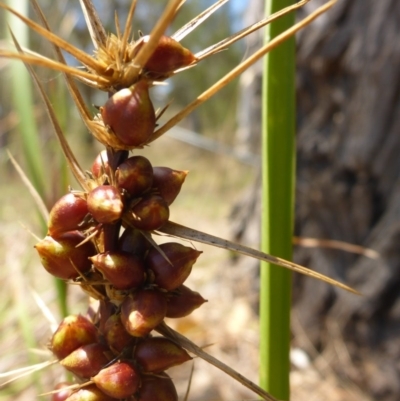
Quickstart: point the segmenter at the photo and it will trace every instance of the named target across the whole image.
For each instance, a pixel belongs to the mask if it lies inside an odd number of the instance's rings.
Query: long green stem
[[[19,117],[19,121],[18,130],[21,137],[22,149],[26,165],[27,175],[43,200],[48,201],[46,188],[49,177],[45,172],[43,164],[44,159],[42,149],[39,138],[39,132],[34,113],[34,97],[32,91],[32,82],[24,64],[18,61],[13,61],[11,70],[11,78],[13,108],[17,113]],[[7,12],[7,21],[10,28],[21,46],[29,47],[29,34],[28,27],[18,19]],[[59,308],[62,316],[68,315],[67,300],[67,293],[66,284],[59,279],[55,279],[55,285],[58,296]],[[21,0],[17,2],[8,0],[8,4],[23,15],[28,15],[29,5],[29,0]],[[66,163],[63,158],[60,167],[59,182],[63,187],[62,192],[65,191],[67,179]],[[66,96],[59,96],[57,102],[61,109],[63,105],[66,110],[66,104],[62,101]],[[41,223],[43,228],[43,232],[46,232],[47,222],[41,219]]]
[[[24,65],[20,62],[12,62],[11,75],[11,82],[13,98],[12,98],[14,107],[19,117],[19,123],[18,127],[22,142],[22,147],[29,177],[43,199],[45,195],[45,179],[44,168],[42,162],[40,145],[38,138],[37,126],[35,121],[33,105],[32,83]],[[16,34],[17,39],[22,46],[28,46],[28,29],[23,23],[11,15],[7,14],[7,22],[12,32]],[[23,14],[27,15],[29,7],[29,2],[24,0],[17,2],[13,2],[9,0],[13,7]]]
[[[262,150],[263,162],[263,180],[262,251],[290,260],[292,256],[293,217],[295,162],[295,85],[294,81],[295,51],[295,39],[289,39],[266,56],[263,86],[263,140]],[[263,263],[261,271],[260,314],[261,327],[260,338],[260,385],[280,400],[289,400],[290,395],[289,384],[289,369],[291,282],[291,272]],[[270,40],[294,24],[294,15],[288,15],[269,25],[265,40]],[[266,11],[268,15],[293,3],[289,0],[266,0]]]

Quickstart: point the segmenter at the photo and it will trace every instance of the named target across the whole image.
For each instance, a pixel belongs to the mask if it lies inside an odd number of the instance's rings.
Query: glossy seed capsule
[[[108,252],[96,255],[90,258],[93,264],[114,287],[115,288],[121,290],[125,290],[138,287],[144,282],[145,276],[145,270],[143,262],[136,256],[128,253],[119,251],[120,252]]]
[[[192,359],[188,353],[181,347],[168,338],[162,337],[149,337],[139,341],[135,347],[133,354],[135,361],[140,365],[144,372],[149,372],[156,373],[161,372],[170,368],[181,364]]]
[[[167,167],[153,167],[153,187],[170,206],[174,200],[175,200],[179,193],[188,173],[187,171],[174,170]]]
[[[57,358],[62,359],[68,356],[72,352],[83,345],[95,343],[98,339],[97,330],[93,323],[81,315],[71,315],[64,318],[53,335],[50,344],[50,348]]]
[[[193,53],[171,37],[163,35],[160,39],[158,44],[152,55],[146,63],[144,67],[148,72],[153,73],[150,75],[162,75],[170,73],[181,68],[186,67],[195,62],[196,58]],[[149,40],[150,36],[144,36],[135,50],[137,51]]]
[[[79,197],[71,193],[69,193],[60,198],[53,206],[50,212],[48,224],[48,234],[51,236],[55,236],[68,231],[77,230],[87,214],[89,213],[86,200]]]
[[[193,265],[202,252],[178,243],[171,242],[171,243],[160,244],[161,253],[157,248],[153,248],[149,251],[145,261],[146,266],[154,273],[154,283],[163,289],[171,291],[181,286],[190,274]]]
[[[149,375],[143,376],[142,383],[136,398],[137,401],[178,401],[178,395],[175,387],[170,377],[165,373],[160,373],[156,375]]]
[[[184,285],[181,285],[173,292],[169,294],[166,317],[173,318],[181,318],[189,315],[196,309],[200,307],[203,303],[207,302],[199,293],[192,290]]]
[[[111,224],[117,221],[121,217],[124,206],[119,190],[115,187],[110,185],[100,185],[88,193],[87,200],[88,209],[89,211],[97,222],[107,224]]]
[[[117,399],[123,399],[131,396],[136,392],[140,385],[140,374],[131,362],[121,360],[103,369],[96,375],[92,379],[96,386],[106,394]]]
[[[100,110],[103,121],[106,126],[109,126],[118,139],[126,145],[134,147],[140,147],[146,144],[154,130],[156,123],[156,117],[154,108],[149,96],[148,85],[146,81],[142,80],[128,88],[121,89],[108,99],[104,106]]]
[[[126,190],[132,197],[136,197],[148,191],[152,187],[153,181],[153,169],[149,160],[142,156],[132,156],[119,165],[115,173],[116,180],[118,187]]]
[[[65,232],[55,237],[47,236],[34,246],[39,255],[42,264],[49,273],[61,279],[67,280],[77,278],[80,274],[84,274],[90,270],[91,264],[88,258],[96,253],[94,245],[90,242],[81,243],[85,238],[82,234],[77,231]]]
[[[164,294],[157,290],[141,290],[127,297],[126,297],[121,306],[121,320],[125,328],[129,334],[135,337],[142,337],[148,335],[156,326],[162,322],[165,316],[167,307],[167,301]]]

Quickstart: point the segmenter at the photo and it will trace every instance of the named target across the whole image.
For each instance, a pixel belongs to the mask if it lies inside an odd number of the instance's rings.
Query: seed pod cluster
[[[113,168],[106,153],[102,152],[94,161],[89,175],[87,192],[69,192],[58,200],[50,212],[47,236],[35,246],[43,265],[47,271],[57,277],[78,284],[93,297],[99,299],[99,309],[92,319],[79,315],[66,317],[52,336],[49,346],[61,365],[75,376],[76,382],[84,384],[81,388],[69,390],[65,385],[60,385],[61,392],[53,397],[58,400],[111,400],[120,399],[140,401],[177,401],[177,395],[172,379],[164,372],[169,368],[183,363],[191,359],[190,355],[178,344],[165,337],[155,337],[153,331],[166,317],[177,318],[186,316],[205,302],[201,295],[183,285],[201,252],[191,247],[173,241],[157,245],[152,236],[155,231],[169,220],[169,208],[179,193],[188,172],[153,166],[144,156],[119,154],[119,163]]]
[[[153,167],[148,159],[140,155],[129,155],[128,150],[139,149],[149,143],[156,126],[157,117],[150,96],[150,89],[155,80],[164,80],[179,70],[195,63],[195,56],[172,38],[163,35],[135,82],[121,81],[110,88],[109,97],[96,117],[107,133],[100,141],[107,146],[95,159],[87,176],[83,191],[72,191],[59,199],[50,211],[47,236],[35,246],[45,270],[54,276],[74,283],[98,301],[99,306],[91,318],[80,315],[66,316],[52,336],[49,347],[62,366],[74,375],[76,384],[83,383],[79,389],[75,386],[69,389],[65,383],[58,386],[61,391],[53,396],[54,400],[80,400],[103,401],[113,400],[158,401],[178,401],[173,381],[164,371],[191,359],[190,355],[178,344],[167,338],[154,336],[154,331],[166,317],[177,318],[186,316],[205,302],[201,295],[184,285],[201,251],[174,241],[158,245],[152,235],[169,220],[170,207],[180,192],[188,172],[162,166]],[[145,35],[134,45],[133,58],[145,46],[149,38]]]

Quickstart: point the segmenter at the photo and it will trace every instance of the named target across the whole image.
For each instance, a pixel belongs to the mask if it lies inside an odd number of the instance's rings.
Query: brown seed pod
[[[120,237],[118,244],[118,249],[121,251],[130,253],[142,258],[149,248],[150,248],[151,244],[139,230],[132,227],[127,227]]]
[[[157,290],[141,290],[125,298],[121,306],[121,319],[122,323],[129,334],[135,337],[142,337],[148,335],[156,326],[162,322],[165,316],[167,305],[166,297],[163,293]]]
[[[137,401],[178,401],[178,397],[176,389],[170,377],[165,373],[154,375],[144,375],[142,379],[142,384],[139,390],[139,392],[136,398]]]
[[[98,179],[102,177],[104,175],[109,175],[111,171],[110,168],[108,161],[107,151],[103,150],[98,154],[93,163],[91,167],[91,171],[93,175],[93,178]]]
[[[97,374],[112,358],[112,354],[108,347],[100,343],[93,343],[91,344],[83,345],[72,352],[66,357],[59,362],[65,368],[76,375],[83,378],[89,378]]]
[[[88,258],[96,253],[95,247],[91,242],[87,242],[77,247],[85,238],[82,234],[77,231],[63,233],[56,237],[47,236],[41,241],[34,246],[39,255],[42,264],[47,271],[54,276],[65,280],[77,278],[81,273],[84,274],[90,270],[91,264]]]
[[[130,223],[139,229],[151,231],[159,228],[167,222],[169,218],[169,207],[163,198],[158,195],[150,194],[144,196],[139,202],[135,204],[127,214],[127,217]]]
[[[88,193],[87,202],[89,212],[93,215],[94,219],[100,223],[111,224],[117,221],[121,217],[124,206],[119,190],[115,187],[110,185],[100,185]]]
[[[136,256],[125,252],[108,252],[96,255],[90,258],[93,264],[116,289],[125,290],[135,288],[143,284],[145,277],[145,270],[143,262]]]
[[[152,337],[140,340],[135,347],[133,354],[134,359],[141,367],[144,372],[158,373],[185,362],[192,359],[188,353],[181,347],[169,339],[164,337]]]
[[[48,224],[48,235],[53,236],[53,237],[62,233],[69,231],[77,230],[85,217],[88,214],[87,201],[71,193],[69,193],[60,198],[53,206],[50,212]]]
[[[103,369],[95,376],[92,379],[96,386],[106,394],[117,399],[123,399],[129,397],[135,393],[139,387],[141,379],[139,373],[132,363],[128,361],[119,361]]]
[[[94,343],[98,341],[97,330],[93,323],[81,315],[71,315],[64,318],[53,335],[49,347],[53,353],[58,359],[62,359],[68,356],[72,352],[83,345]]]
[[[94,384],[84,387],[72,393],[65,401],[114,401],[116,399],[106,394]]]
[[[157,189],[157,190],[168,205],[171,205],[178,195],[185,180],[188,173],[188,171],[173,170],[167,167],[153,167],[153,188]]]
[[[178,243],[171,242],[159,245],[164,255],[156,248],[151,248],[145,260],[146,265],[154,274],[154,283],[160,287],[169,291],[171,291],[181,286],[190,274],[193,265],[202,252]]]
[[[114,314],[107,319],[103,331],[104,337],[109,347],[113,350],[120,353],[126,350],[134,345],[136,341],[136,338],[132,337],[126,330],[124,326],[121,321],[120,315]]]
[[[174,292],[169,294],[170,296],[168,299],[166,317],[173,318],[181,318],[189,315],[196,309],[200,307],[203,303],[207,302],[199,293],[192,290],[184,285],[180,285]]]
[[[146,144],[154,130],[156,122],[156,118],[154,108],[150,99],[148,90],[149,86],[146,81],[142,80],[128,88],[122,89],[109,98],[105,105],[100,110],[103,121],[105,125],[110,127],[118,139],[125,144],[132,147],[140,147]]]
[[[116,180],[118,187],[126,190],[132,197],[136,197],[147,191],[152,187],[153,181],[153,169],[149,160],[142,156],[132,156],[119,165],[115,173]]]
[[[196,58],[193,53],[178,42],[172,38],[164,35],[160,39],[158,45],[152,55],[146,63],[144,67],[150,74],[152,76],[161,76],[172,72],[178,69],[188,66],[196,61]],[[149,40],[149,36],[144,36],[135,49],[137,51]]]

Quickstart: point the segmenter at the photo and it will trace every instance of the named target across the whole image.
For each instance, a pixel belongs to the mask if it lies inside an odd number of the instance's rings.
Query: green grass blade
[[[23,63],[17,61],[12,63],[10,70],[11,74],[11,83],[13,108],[17,113],[19,117],[18,131],[21,136],[22,144],[22,148],[26,165],[27,174],[37,190],[44,200],[45,196],[45,177],[43,165],[43,161],[37,126],[34,114],[34,103],[32,89],[32,83],[29,75]],[[7,22],[12,32],[14,32],[21,46],[28,46],[29,42],[28,38],[29,34],[27,27],[18,19],[7,13]],[[23,0],[17,2],[9,0],[8,4],[24,15],[28,15],[29,1]]]
[[[44,201],[48,201],[46,194],[48,187],[47,183],[50,177],[45,173],[43,162],[45,158],[42,151],[38,126],[35,119],[34,112],[34,98],[32,88],[32,80],[25,66],[22,62],[12,61],[11,76],[11,83],[13,108],[19,117],[18,131],[21,138],[23,157],[24,155],[26,173],[35,188]],[[29,32],[27,26],[9,13],[7,13],[7,22],[11,30],[16,36],[18,41],[21,46],[29,47]],[[66,285],[62,280],[56,279],[54,281],[58,297],[59,309],[62,316],[68,315],[67,298],[67,290]],[[67,188],[68,174],[65,159],[61,156],[58,181],[60,188],[52,188],[52,193],[65,193]],[[57,104],[59,115],[61,115],[63,126],[65,126],[67,119],[66,115],[68,108],[65,99],[65,92],[57,97]],[[8,4],[23,15],[28,15],[29,5],[29,0],[21,0],[17,2],[9,0]],[[43,232],[47,231],[47,222],[41,219]]]
[[[266,252],[290,260],[292,259],[293,214],[294,194],[295,160],[295,39],[289,39],[267,55],[265,62],[263,88],[263,137],[262,141],[263,175],[263,193],[262,240],[261,249]],[[260,385],[278,399],[289,400],[289,372],[291,281],[291,272],[266,264],[262,264],[261,273],[260,308]],[[267,29],[267,41],[273,38],[294,24],[294,14],[286,16],[271,24]],[[289,0],[266,0],[266,12],[268,15],[294,3]]]

